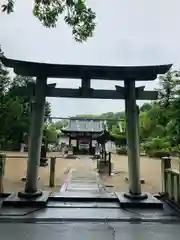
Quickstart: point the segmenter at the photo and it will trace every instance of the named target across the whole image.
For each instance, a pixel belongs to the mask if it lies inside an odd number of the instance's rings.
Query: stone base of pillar
[[[18,192],[18,197],[22,198],[31,199],[36,198],[42,196],[43,192],[42,194],[42,191],[38,190],[36,192],[30,193],[24,191]]]
[[[43,191],[43,192],[38,190],[37,192],[33,193],[20,192],[17,194],[18,193],[13,193],[6,198],[3,202],[3,206],[22,207],[29,207],[27,206],[34,207],[45,207],[48,201],[49,195],[50,197],[51,192],[49,192]]]
[[[148,198],[148,195],[145,193],[138,194],[124,193],[124,196],[129,199],[136,200],[144,200]]]
[[[129,193],[115,193],[119,201],[120,205],[120,207],[125,208],[134,208],[151,209],[163,209],[163,202],[162,202],[150,194],[148,193],[144,193],[137,196],[136,194],[136,196]]]

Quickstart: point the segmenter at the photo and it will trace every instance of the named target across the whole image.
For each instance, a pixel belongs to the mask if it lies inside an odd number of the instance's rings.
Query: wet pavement
[[[1,236],[3,240],[12,240],[16,239],[21,240],[35,240],[64,239],[68,240],[72,239],[77,240],[93,240],[117,240],[121,239],[126,240],[156,240],[154,239],[163,240],[179,240],[179,226],[170,224],[166,225],[150,223],[135,224],[123,223],[106,223],[108,222],[100,223],[91,223],[70,223],[48,224],[19,224],[15,223],[11,224],[1,224],[0,227]]]
[[[163,209],[143,209],[139,208],[135,209],[122,208],[116,193],[109,192],[100,182],[95,172],[89,169],[89,176],[83,173],[79,174],[74,169],[71,181],[68,185],[66,192],[51,194],[47,206],[43,208],[25,207],[21,208],[5,207],[0,207],[0,237],[4,240],[28,240],[71,239],[94,239],[102,240],[111,239],[139,240],[141,239],[152,240],[156,239],[160,240],[179,239],[180,233],[180,214],[164,202]]]

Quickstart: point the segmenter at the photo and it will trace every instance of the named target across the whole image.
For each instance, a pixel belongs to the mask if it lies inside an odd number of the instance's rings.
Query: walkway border
[[[72,173],[73,171],[71,167],[69,170],[66,178],[60,189],[60,193],[65,192],[66,192],[69,184],[70,184],[72,177]]]

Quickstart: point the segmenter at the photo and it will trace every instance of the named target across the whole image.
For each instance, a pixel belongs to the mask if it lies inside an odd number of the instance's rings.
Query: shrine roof
[[[13,68],[15,73],[20,75],[29,76],[41,76],[53,78],[62,78],[79,79],[86,78],[104,80],[124,80],[133,79],[139,81],[153,80],[156,79],[158,74],[163,74],[167,72],[171,68],[171,64],[164,65],[144,66],[117,66],[83,65],[58,64],[53,64],[33,62],[23,61],[5,58],[6,57],[1,57],[0,59],[4,65],[8,67]]]
[[[122,138],[119,137],[111,134],[109,131],[105,130],[97,137],[97,141],[100,143],[103,143],[109,141],[117,141],[121,142],[121,145],[125,146],[127,144],[126,137],[125,139],[122,135]]]
[[[80,119],[72,118],[74,119],[70,119],[67,127],[63,129],[62,128],[62,132],[91,132],[100,133],[104,131],[104,129],[103,122],[98,120],[92,120]]]

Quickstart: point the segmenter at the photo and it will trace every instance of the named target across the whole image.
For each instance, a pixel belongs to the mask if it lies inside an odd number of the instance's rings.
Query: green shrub
[[[176,145],[178,146],[172,147],[170,148],[171,156],[176,156],[180,157],[180,145]]]
[[[158,136],[158,137],[150,139],[144,143],[141,143],[141,149],[142,147],[145,151],[154,150],[158,150],[165,149],[170,147],[170,143],[167,140],[167,139],[162,138]]]
[[[170,150],[170,155],[173,157],[177,157],[178,156],[178,152],[173,150]]]
[[[118,148],[116,151],[117,154],[120,155],[127,155],[127,149],[125,148]]]
[[[152,150],[146,151],[146,155],[149,157],[156,158],[168,157],[171,156],[170,151],[168,151],[163,149],[161,150]]]
[[[125,147],[127,144],[126,136],[124,135],[119,135],[111,134],[112,138],[114,138],[114,140],[113,140],[116,145],[116,146],[120,146]]]

